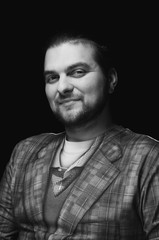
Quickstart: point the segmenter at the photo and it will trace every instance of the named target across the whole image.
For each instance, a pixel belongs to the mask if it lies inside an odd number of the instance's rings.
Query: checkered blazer
[[[58,220],[56,233],[48,233],[47,227],[44,221],[44,210],[45,193],[48,183],[49,170],[51,165],[51,160],[57,148],[66,135],[63,133],[57,135],[53,134],[43,134],[25,139],[16,145],[1,182],[0,189],[0,239],[11,239],[15,236],[20,240],[42,240],[46,239],[51,240],[60,240],[64,239],[81,240],[142,240],[144,239],[159,240],[159,143],[151,138],[147,136],[134,133],[128,129],[117,126],[105,133],[97,150],[86,164],[81,174],[68,196],[62,208]]]

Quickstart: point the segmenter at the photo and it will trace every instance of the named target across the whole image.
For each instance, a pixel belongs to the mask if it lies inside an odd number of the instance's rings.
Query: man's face
[[[80,43],[79,44],[67,43],[62,44],[48,49],[46,53],[44,65],[44,69],[46,85],[45,89],[48,100],[50,104],[52,110],[55,115],[59,119],[67,126],[75,126],[83,124],[91,120],[99,115],[105,106],[106,93],[105,89],[106,81],[105,77],[101,69],[97,63],[94,59],[94,50],[89,44],[85,45]]]

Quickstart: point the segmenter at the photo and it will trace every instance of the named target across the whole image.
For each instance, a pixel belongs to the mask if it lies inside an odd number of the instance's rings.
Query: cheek
[[[99,101],[101,100],[99,99],[103,99],[104,94],[104,90],[105,86],[104,86],[103,82],[99,81],[100,82],[94,82],[94,83],[92,82],[89,86],[89,87],[84,90],[86,90],[85,95],[85,100],[90,102],[93,103]]]
[[[47,97],[49,100],[53,100],[54,99],[56,94],[55,87],[51,86],[53,85],[46,84],[45,88],[45,92]]]
[[[102,97],[104,92],[106,80],[102,73],[98,72],[93,72],[89,74],[84,80],[83,86],[85,87],[83,87],[85,94],[86,92],[86,95],[91,97],[91,96],[95,98],[97,97],[97,98],[101,96]]]

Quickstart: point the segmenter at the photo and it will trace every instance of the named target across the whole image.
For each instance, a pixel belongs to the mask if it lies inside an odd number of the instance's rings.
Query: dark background
[[[27,137],[44,132],[57,132],[63,130],[63,127],[54,119],[46,98],[44,90],[43,69],[43,54],[42,49],[48,36],[59,30],[71,27],[73,29],[84,29],[98,35],[102,40],[109,39],[115,58],[115,66],[118,73],[119,83],[113,96],[112,100],[113,114],[117,123],[129,128],[136,132],[148,134],[155,138],[159,139],[159,129],[158,125],[159,121],[158,108],[158,66],[159,46],[157,5],[141,4],[125,4],[121,5],[116,3],[100,5],[91,3],[87,5],[81,2],[75,2],[69,6],[61,3],[52,5],[40,3],[36,5],[8,3],[1,8],[1,61],[1,147],[0,176],[1,176],[8,161],[13,148],[17,142]]]

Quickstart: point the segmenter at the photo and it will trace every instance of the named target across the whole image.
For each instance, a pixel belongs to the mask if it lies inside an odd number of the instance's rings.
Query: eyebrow
[[[65,69],[65,72],[68,72],[78,67],[83,67],[89,70],[91,68],[90,65],[86,64],[88,63],[82,62],[78,62],[69,66]],[[50,74],[57,74],[57,71],[53,70],[48,70],[44,71],[44,76],[46,76]]]

